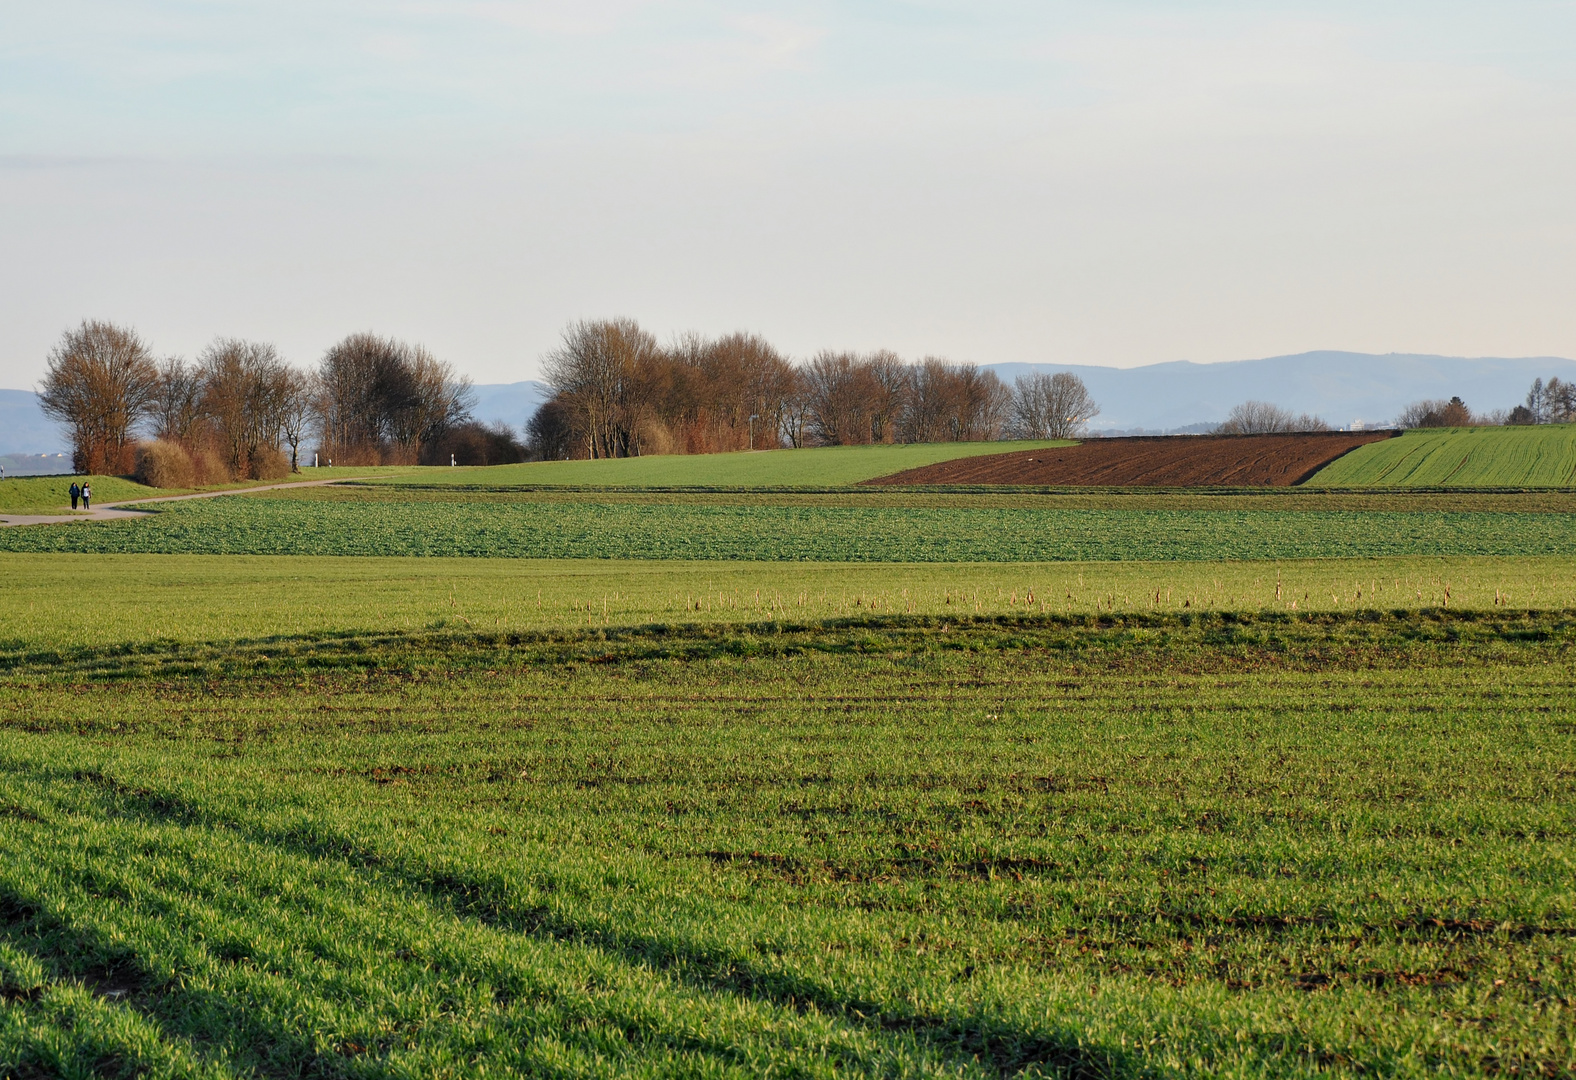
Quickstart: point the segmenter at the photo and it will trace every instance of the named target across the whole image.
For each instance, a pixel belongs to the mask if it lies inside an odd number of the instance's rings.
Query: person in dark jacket
[[[78,502],[81,495],[81,489],[74,480],[69,488],[71,507],[74,511],[78,508]]]

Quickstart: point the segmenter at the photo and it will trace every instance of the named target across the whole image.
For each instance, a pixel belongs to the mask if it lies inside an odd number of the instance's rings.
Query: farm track
[[[1092,439],[1074,446],[1032,450],[949,461],[866,481],[869,485],[1015,485],[1141,487],[1266,486],[1287,487],[1301,483],[1334,460],[1363,445],[1393,437],[1393,431],[1299,433],[1235,436],[1174,436]]]

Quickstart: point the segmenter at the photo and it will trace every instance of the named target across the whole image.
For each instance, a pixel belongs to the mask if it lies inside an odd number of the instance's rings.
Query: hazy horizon
[[[1111,371],[1132,372],[1142,369],[1177,364],[1209,365],[1252,364],[1257,362],[1335,354],[1363,357],[1390,357],[1423,358],[1472,363],[1489,363],[1498,361],[1576,363],[1576,358],[1548,355],[1520,356],[1459,356],[1397,351],[1383,354],[1363,353],[1350,350],[1314,349],[1271,356],[1201,361],[1182,359],[1130,365],[1059,363],[1044,361],[990,361],[979,363],[980,367],[1028,366],[1040,368],[1093,368]],[[461,376],[470,378],[476,386],[496,387],[535,382],[547,385],[539,373],[517,379],[487,380],[476,379],[461,369],[456,369]],[[0,386],[0,391],[37,393],[37,386]],[[807,361],[810,357],[792,357],[788,360],[795,363]],[[295,362],[299,365],[315,362],[310,360]],[[915,357],[904,357],[912,362]]]
[[[939,355],[982,364],[1033,362],[1124,368],[1184,360],[1206,364],[1319,350],[1503,357],[1576,356],[1576,216],[1566,180],[1576,165],[1576,5],[1543,3],[1136,3],[878,2],[866,4],[496,0],[447,6],[76,0],[0,11],[0,212],[9,258],[0,263],[0,384],[31,389],[61,331],[87,317],[133,324],[163,353],[192,355],[217,334],[272,340],[295,363],[308,363],[343,334],[363,328],[422,342],[481,384],[528,380],[571,319],[631,314],[655,333],[758,331],[797,357],[824,347]]]

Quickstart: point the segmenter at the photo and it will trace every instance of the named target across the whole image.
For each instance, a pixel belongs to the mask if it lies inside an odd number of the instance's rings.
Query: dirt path
[[[141,498],[99,504],[89,511],[54,515],[24,515],[0,513],[0,527],[110,520],[143,517],[152,511],[125,508],[149,504],[327,485],[365,479],[370,477],[338,477],[331,479],[290,482],[256,487],[229,489],[178,495]]]

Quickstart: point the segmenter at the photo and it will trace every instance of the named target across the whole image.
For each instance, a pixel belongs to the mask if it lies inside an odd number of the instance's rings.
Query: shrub
[[[259,448],[250,455],[249,475],[251,479],[264,480],[275,480],[287,477],[290,472],[289,457],[276,448],[264,446]]]
[[[420,459],[422,465],[448,465],[452,462],[459,465],[492,465],[517,463],[527,460],[528,452],[515,431],[505,423],[497,422],[490,426],[471,421],[450,428],[439,438],[423,447]]]
[[[229,470],[220,454],[210,447],[205,446],[191,453],[191,458],[194,469],[196,484],[201,485],[210,485],[224,483],[230,479]]]
[[[193,486],[195,481],[195,470],[192,458],[184,448],[175,442],[162,440],[141,443],[136,446],[134,476],[140,482],[156,488],[184,488]]]

